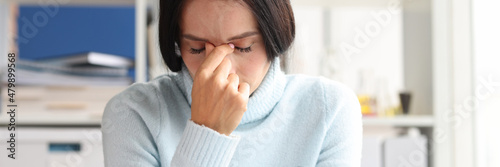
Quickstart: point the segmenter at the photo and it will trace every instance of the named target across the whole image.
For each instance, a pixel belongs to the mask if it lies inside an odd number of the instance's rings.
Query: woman
[[[343,85],[327,79],[300,75],[284,75],[280,68],[279,60],[289,48],[294,39],[295,32],[293,12],[288,0],[170,0],[160,1],[159,40],[162,56],[168,67],[176,73],[158,77],[147,83],[134,84],[108,102],[102,122],[105,162],[107,166],[359,166],[361,153],[361,115],[358,101],[354,93]]]

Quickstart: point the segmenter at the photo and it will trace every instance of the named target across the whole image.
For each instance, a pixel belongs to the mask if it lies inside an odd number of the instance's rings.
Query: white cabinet
[[[7,142],[2,141],[8,141],[10,132],[4,126],[0,128],[0,151],[0,166],[26,166],[49,167],[69,166],[78,167],[97,167],[104,166],[104,160],[102,146],[102,136],[99,128],[48,128],[16,127],[15,159],[8,158],[9,150],[5,149],[9,147]]]

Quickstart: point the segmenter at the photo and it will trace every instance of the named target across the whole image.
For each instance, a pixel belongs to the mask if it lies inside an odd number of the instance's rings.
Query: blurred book
[[[135,52],[135,7],[131,6],[72,6],[64,5],[58,6],[57,15],[49,18],[51,21],[40,28],[33,24],[32,18],[42,12],[39,5],[21,5],[19,8],[19,16],[17,17],[18,27],[18,33],[19,54],[23,59],[34,60],[41,58],[48,58],[57,55],[65,55],[69,53],[79,53],[89,51],[93,51],[123,56],[134,60]],[[37,33],[31,33],[35,28]]]
[[[116,55],[97,52],[82,52],[84,53],[79,53],[47,58],[43,58],[40,62],[56,65],[63,66],[83,66],[92,65],[109,67],[120,68],[130,68],[134,66],[134,62],[127,58],[120,56]]]
[[[38,73],[59,79],[63,79],[63,81],[56,81],[61,84],[74,83],[73,81],[68,81],[67,79],[77,79],[101,80],[95,82],[106,85],[113,85],[117,83],[107,80],[130,80],[126,78],[121,78],[125,72],[133,82],[135,75],[134,67],[135,51],[135,7],[129,6],[59,6],[56,16],[50,18],[50,24],[44,24],[43,29],[34,24],[31,18],[40,12],[40,7],[37,5],[21,5],[19,8],[19,16],[17,17],[19,54],[20,58],[18,61],[25,60],[21,66],[24,73],[33,74]],[[27,78],[19,75],[19,80],[29,81],[28,84],[39,79],[42,83],[54,83],[48,78]]]
[[[133,82],[131,78],[127,76],[123,77],[116,77],[94,76],[83,76],[63,74],[50,72],[38,71],[19,68],[16,72],[17,79],[16,80],[17,85],[28,85],[51,86],[111,86],[124,86],[129,85]]]
[[[113,68],[94,65],[85,65],[69,66],[58,64],[60,65],[52,65],[55,63],[45,62],[47,63],[33,61],[23,60],[19,60],[17,63],[18,67],[25,70],[29,70],[43,72],[51,72],[59,74],[64,74],[82,76],[101,76],[118,77],[122,77],[127,76],[128,70],[127,68]]]
[[[83,86],[87,85],[94,86],[124,86],[129,85],[133,82],[131,77],[127,74],[133,65],[133,61],[129,59],[115,55],[93,52],[85,52],[87,53],[73,54],[66,56],[60,56],[41,59],[34,61],[19,59],[17,63],[16,74],[17,78],[16,83],[20,85],[60,86]]]

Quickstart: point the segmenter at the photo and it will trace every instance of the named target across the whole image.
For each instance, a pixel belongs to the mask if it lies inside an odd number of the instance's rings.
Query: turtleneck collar
[[[243,116],[240,124],[244,124],[259,120],[267,116],[272,111],[274,107],[281,98],[283,93],[286,82],[285,76],[280,67],[280,61],[279,57],[276,57],[271,64],[267,73],[263,80],[257,89],[253,93],[249,100],[247,106],[247,110]],[[178,74],[174,79],[178,83],[182,91],[190,106],[192,102],[191,94],[193,84],[193,80],[189,73],[187,67],[183,64],[182,70]]]

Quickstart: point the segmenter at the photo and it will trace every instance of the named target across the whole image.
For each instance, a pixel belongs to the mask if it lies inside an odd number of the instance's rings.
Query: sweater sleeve
[[[161,164],[158,148],[156,144],[157,137],[159,133],[160,112],[161,105],[158,100],[159,98],[154,89],[146,84],[134,84],[123,92],[112,98],[107,104],[103,116],[101,124],[101,128],[103,136],[103,148],[106,167],[121,167],[134,166],[148,167],[159,166],[186,167],[211,166],[219,167],[222,166],[228,166],[233,156],[241,137],[232,135],[230,136],[223,135],[207,127],[199,125],[190,120],[188,121],[174,155],[170,164]]]
[[[110,167],[133,167],[137,166],[146,167],[160,166],[159,156],[155,140],[158,129],[154,126],[157,122],[158,109],[157,98],[155,92],[151,90],[144,84],[135,84],[114,97],[107,103],[103,116],[101,124],[101,128],[103,136],[103,146],[105,166]]]
[[[228,166],[233,156],[237,146],[240,140],[240,136],[229,136],[223,135],[207,127],[199,125],[190,120],[187,123],[180,142],[178,145],[171,164],[172,167],[187,167],[212,166],[217,167]]]
[[[362,120],[359,101],[354,93],[350,89],[343,85],[337,83],[334,85],[325,85],[325,92],[324,96],[326,100],[326,114],[324,122],[325,129],[327,129],[320,154],[316,166],[323,167],[321,166],[351,167],[359,167],[361,160],[362,136]],[[336,90],[332,90],[332,88],[337,88]]]

